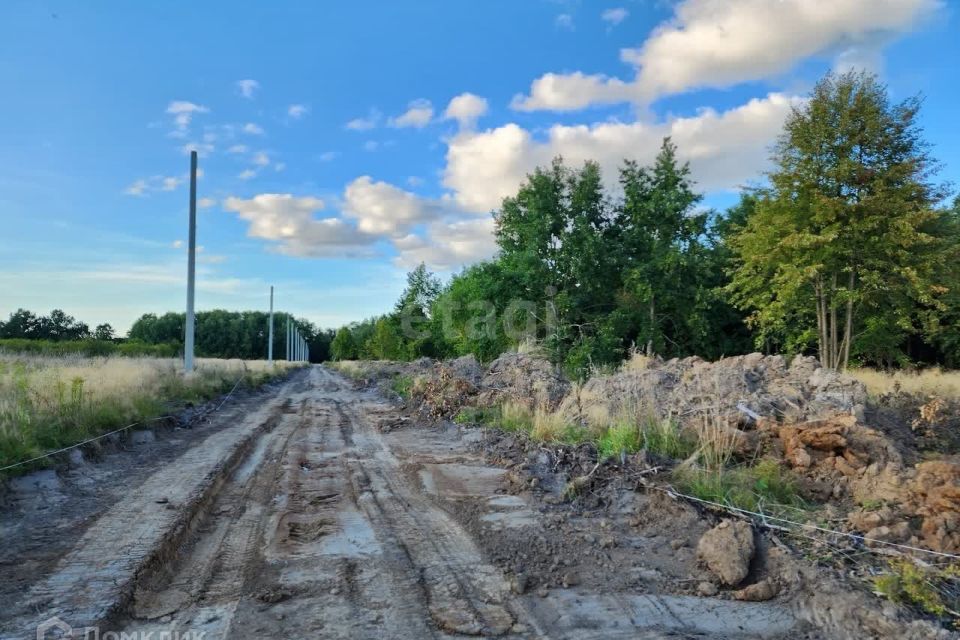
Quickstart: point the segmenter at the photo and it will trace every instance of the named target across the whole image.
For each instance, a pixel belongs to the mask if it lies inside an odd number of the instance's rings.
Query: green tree
[[[352,331],[347,327],[341,327],[337,332],[331,344],[331,354],[333,359],[339,361],[357,359],[359,355],[356,342],[355,343]]]
[[[921,101],[915,97],[894,105],[889,102],[886,89],[871,73],[851,73],[827,76],[817,84],[808,102],[792,111],[774,151],[775,168],[769,175],[769,187],[760,191],[755,212],[730,243],[736,257],[733,280],[728,289],[737,305],[751,314],[749,320],[760,340],[777,339],[787,350],[800,351],[815,345],[824,366],[845,369],[859,345],[865,345],[872,333],[893,341],[917,330],[914,311],[919,304],[942,312],[944,287],[937,280],[936,264],[944,246],[934,234],[940,214],[933,206],[945,193],[931,181],[936,169],[916,120]]]
[[[403,358],[401,341],[398,329],[389,317],[382,317],[376,322],[373,334],[369,339],[367,343],[367,348],[372,358],[379,360],[398,360]]]
[[[113,327],[108,323],[97,325],[94,332],[94,339],[102,341],[113,341],[115,334]]]
[[[706,253],[703,242],[707,229],[707,214],[694,211],[702,196],[694,192],[688,163],[679,163],[676,154],[676,146],[666,137],[652,167],[640,167],[632,161],[625,162],[619,177],[625,196],[617,219],[624,253],[625,293],[630,304],[642,306],[640,337],[649,356],[664,350],[669,342],[674,352],[682,352],[687,345],[682,344],[681,337],[694,329],[697,323],[703,324],[703,313],[708,302],[708,287],[703,277]]]

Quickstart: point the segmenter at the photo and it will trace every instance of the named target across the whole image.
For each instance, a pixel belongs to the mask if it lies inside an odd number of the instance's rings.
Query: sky
[[[922,124],[943,169],[940,179],[960,184],[960,140],[954,106],[959,101],[960,20],[957,0],[462,0],[279,2],[138,2],[5,0],[0,15],[0,319],[20,307],[43,313],[59,307],[92,326],[107,321],[123,333],[139,315],[185,308],[189,151],[199,152],[197,309],[266,309],[270,284],[276,287],[276,307],[330,328],[389,310],[403,288],[407,271],[422,261],[443,277],[495,253],[491,212],[533,169],[560,154],[573,165],[597,159],[612,188],[622,159],[651,162],[664,136],[672,136],[710,207],[721,209],[735,202],[739,187],[758,183],[769,164],[769,150],[791,108],[801,104],[816,80],[828,71],[864,67],[879,74],[895,100],[923,94]]]

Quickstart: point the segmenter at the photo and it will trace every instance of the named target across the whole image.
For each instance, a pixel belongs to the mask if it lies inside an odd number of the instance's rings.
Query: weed
[[[413,387],[414,381],[412,377],[401,374],[393,378],[390,385],[391,390],[403,399],[409,398]]]
[[[958,597],[955,588],[951,589],[947,586],[954,582],[960,573],[960,567],[953,565],[943,568],[918,566],[908,558],[897,558],[889,561],[889,572],[874,578],[874,588],[881,595],[894,602],[913,606],[927,613],[938,616],[957,615],[950,607],[957,607]]]
[[[774,460],[764,459],[754,465],[734,468],[704,468],[682,465],[674,471],[674,482],[681,492],[708,501],[731,507],[757,512],[775,513],[788,508],[805,508],[806,504],[799,495],[795,476]]]
[[[598,452],[601,458],[611,458],[626,454],[635,453],[641,449],[643,440],[638,426],[629,422],[623,422],[610,426],[599,438],[597,444]]]

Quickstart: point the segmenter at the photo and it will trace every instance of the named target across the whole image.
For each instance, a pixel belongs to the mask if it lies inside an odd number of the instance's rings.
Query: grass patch
[[[656,455],[673,459],[685,459],[697,451],[697,442],[689,433],[684,431],[676,422],[670,419],[660,419],[650,416],[642,419],[639,423],[629,418],[624,418],[601,430],[597,440],[598,452],[602,458],[618,457],[623,454],[631,454],[643,450]]]
[[[957,587],[957,583],[960,578],[960,565],[954,564],[944,568],[918,566],[908,558],[896,558],[889,561],[889,572],[874,578],[874,588],[879,594],[896,603],[914,607],[926,613],[941,617],[950,615],[958,620],[956,609],[960,608],[960,591]]]
[[[796,477],[774,460],[764,459],[754,465],[731,468],[721,467],[710,469],[682,465],[675,470],[673,476],[674,483],[679,491],[700,499],[754,512],[774,513],[788,509],[803,509],[808,507],[799,495]]]
[[[199,359],[195,373],[185,377],[177,360],[142,358],[84,358],[77,356],[60,358],[0,355],[0,467],[17,463],[139,421],[157,417],[178,409],[186,403],[199,403],[228,392],[241,377],[249,386],[258,386],[288,370],[291,365],[279,364],[271,368],[266,362],[251,362]],[[46,459],[8,471],[10,475],[49,465],[51,461]]]
[[[413,377],[401,374],[396,376],[391,380],[390,387],[393,392],[403,399],[409,399],[414,383]]]

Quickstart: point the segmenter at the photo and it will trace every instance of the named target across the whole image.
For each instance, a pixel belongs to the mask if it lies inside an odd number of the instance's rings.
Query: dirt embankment
[[[857,379],[821,368],[815,359],[799,357],[788,363],[783,357],[754,354],[709,363],[698,358],[647,361],[613,374],[595,377],[580,385],[568,383],[546,360],[520,354],[507,354],[484,368],[470,357],[444,363],[417,362],[415,367],[394,369],[384,379],[398,373],[416,378],[408,406],[420,415],[451,419],[466,407],[494,407],[507,401],[558,415],[571,424],[596,425],[642,411],[670,417],[694,432],[704,423],[728,431],[741,464],[770,459],[795,476],[800,494],[816,511],[796,514],[797,524],[838,531],[837,535],[809,529],[817,541],[788,549],[777,536],[778,522],[756,551],[762,559],[749,561],[751,579],[736,581],[737,597],[746,599],[787,598],[811,620],[852,634],[924,634],[922,621],[908,633],[895,618],[912,616],[869,595],[871,575],[886,567],[884,556],[864,554],[864,545],[879,554],[915,556],[921,563],[945,559],[907,550],[907,546],[960,555],[960,458],[947,452],[932,459],[917,448],[916,424],[944,418],[930,410],[914,417],[892,415],[889,398],[883,420],[875,420],[881,408]],[[540,491],[583,479],[575,507],[606,510],[617,509],[619,489],[666,489],[670,476],[642,473],[654,464],[642,454],[618,461],[601,461],[593,444],[574,446],[540,444],[513,434],[490,435],[483,449],[491,459],[515,469],[517,491]],[[678,518],[675,505],[667,510],[662,503],[647,503],[654,530],[670,537],[668,522],[680,522],[682,530],[704,532],[717,517],[701,509],[694,518]],[[714,591],[687,577],[683,592]],[[681,549],[697,546],[686,536],[670,543]],[[367,372],[373,382],[381,375],[373,365]],[[800,552],[813,556],[814,564],[797,559]],[[847,554],[856,560],[852,566],[836,558]],[[849,585],[843,573],[860,577]],[[553,580],[562,580],[563,571],[555,571]],[[786,527],[803,533],[803,527]]]

